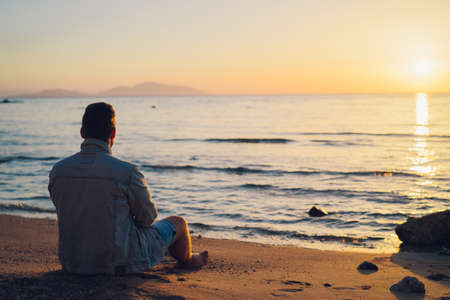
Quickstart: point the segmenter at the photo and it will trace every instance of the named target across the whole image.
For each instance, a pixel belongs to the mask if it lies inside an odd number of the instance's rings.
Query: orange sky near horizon
[[[149,1],[135,0],[124,3],[114,3],[104,0],[63,3],[54,0],[32,1],[5,0],[0,3],[0,38],[2,45],[0,56],[0,93],[34,91],[52,88],[60,88],[90,92],[97,92],[119,85],[133,85],[147,81],[189,86],[214,94],[370,93],[423,92],[450,92],[450,1],[441,0],[429,1],[287,1],[208,1],[204,0],[182,1]]]

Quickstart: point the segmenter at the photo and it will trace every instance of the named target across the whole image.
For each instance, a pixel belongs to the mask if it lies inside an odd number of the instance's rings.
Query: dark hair
[[[94,138],[102,140],[107,142],[110,136],[112,131],[116,127],[115,116],[115,111],[111,105],[103,102],[99,102],[97,103],[93,103],[88,105],[85,110],[82,121],[82,126],[81,131],[85,138]]]

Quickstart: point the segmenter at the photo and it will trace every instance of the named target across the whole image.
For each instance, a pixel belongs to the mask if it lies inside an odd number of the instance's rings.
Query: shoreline
[[[239,238],[239,235],[233,236],[231,235],[227,236],[222,234],[220,237],[214,236],[215,231],[211,231],[203,229],[204,224],[194,223],[189,224],[191,235],[202,236],[207,238],[245,242],[274,246],[290,246],[309,249],[322,250],[329,250],[343,252],[370,253],[381,253],[390,254],[398,252],[401,242],[393,232],[394,238],[390,238],[359,237],[348,235],[349,236],[327,235],[313,235],[299,234],[297,239],[292,238],[284,240],[283,238],[278,236],[274,239],[270,237],[266,237],[262,236],[258,239],[246,238]],[[53,221],[57,221],[56,214],[48,215],[36,214],[30,213],[26,214],[14,212],[2,211],[0,215],[5,215],[16,216],[24,218],[49,220]],[[378,245],[383,245],[386,247],[377,247],[370,244],[364,244],[369,241],[377,242],[382,241],[386,242]]]
[[[128,299],[132,298],[145,299],[276,299],[280,298],[303,299],[438,299],[442,297],[450,297],[450,280],[446,279],[439,281],[430,280],[426,277],[433,274],[443,274],[450,277],[450,257],[428,252],[366,253],[321,250],[301,248],[294,246],[277,246],[231,240],[193,237],[193,247],[195,251],[209,250],[210,256],[210,263],[199,270],[183,270],[174,268],[174,259],[166,258],[159,264],[148,271],[126,276],[79,276],[62,273],[57,256],[57,225],[55,220],[29,218],[0,214],[0,298],[10,299],[23,298],[37,298],[42,299],[53,298],[76,299],[86,297],[93,297],[97,299]],[[417,298],[407,297],[391,293],[389,287],[406,276],[414,276],[425,284],[426,294]],[[357,266],[365,260],[377,264],[379,271],[369,274],[358,271]]]

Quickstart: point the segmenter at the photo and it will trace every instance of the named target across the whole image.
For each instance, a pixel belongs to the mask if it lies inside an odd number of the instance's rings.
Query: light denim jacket
[[[153,203],[143,175],[136,166],[113,157],[107,143],[96,139],[86,139],[81,145],[81,152],[62,160],[55,164],[50,174],[49,187],[50,196],[56,208],[58,218],[59,238],[58,252],[60,261],[64,270],[74,273],[85,274],[105,273],[107,274],[130,273],[150,268],[154,264],[152,260],[153,252],[164,251],[156,245],[151,245],[152,231],[148,230],[144,233],[145,227],[151,226],[157,216],[157,209]]]

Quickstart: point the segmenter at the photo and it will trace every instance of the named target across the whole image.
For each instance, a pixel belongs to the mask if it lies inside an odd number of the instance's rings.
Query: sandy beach
[[[194,237],[193,246],[196,251],[208,250],[210,254],[210,264],[199,270],[189,270],[175,269],[173,259],[167,258],[161,264],[148,271],[137,274],[124,276],[78,276],[63,273],[57,260],[57,221],[42,219],[32,219],[0,214],[0,299],[7,299],[195,299],[400,299],[450,299],[450,283],[449,278],[437,281],[428,279],[427,276],[434,274],[450,275],[450,258],[436,253],[401,252],[393,254],[382,254],[326,251],[286,246],[274,246],[236,241]],[[390,293],[389,287],[406,276],[415,276],[425,284],[426,296],[407,294],[402,295]],[[373,262],[380,268],[375,273],[362,273],[356,269],[363,260]]]

